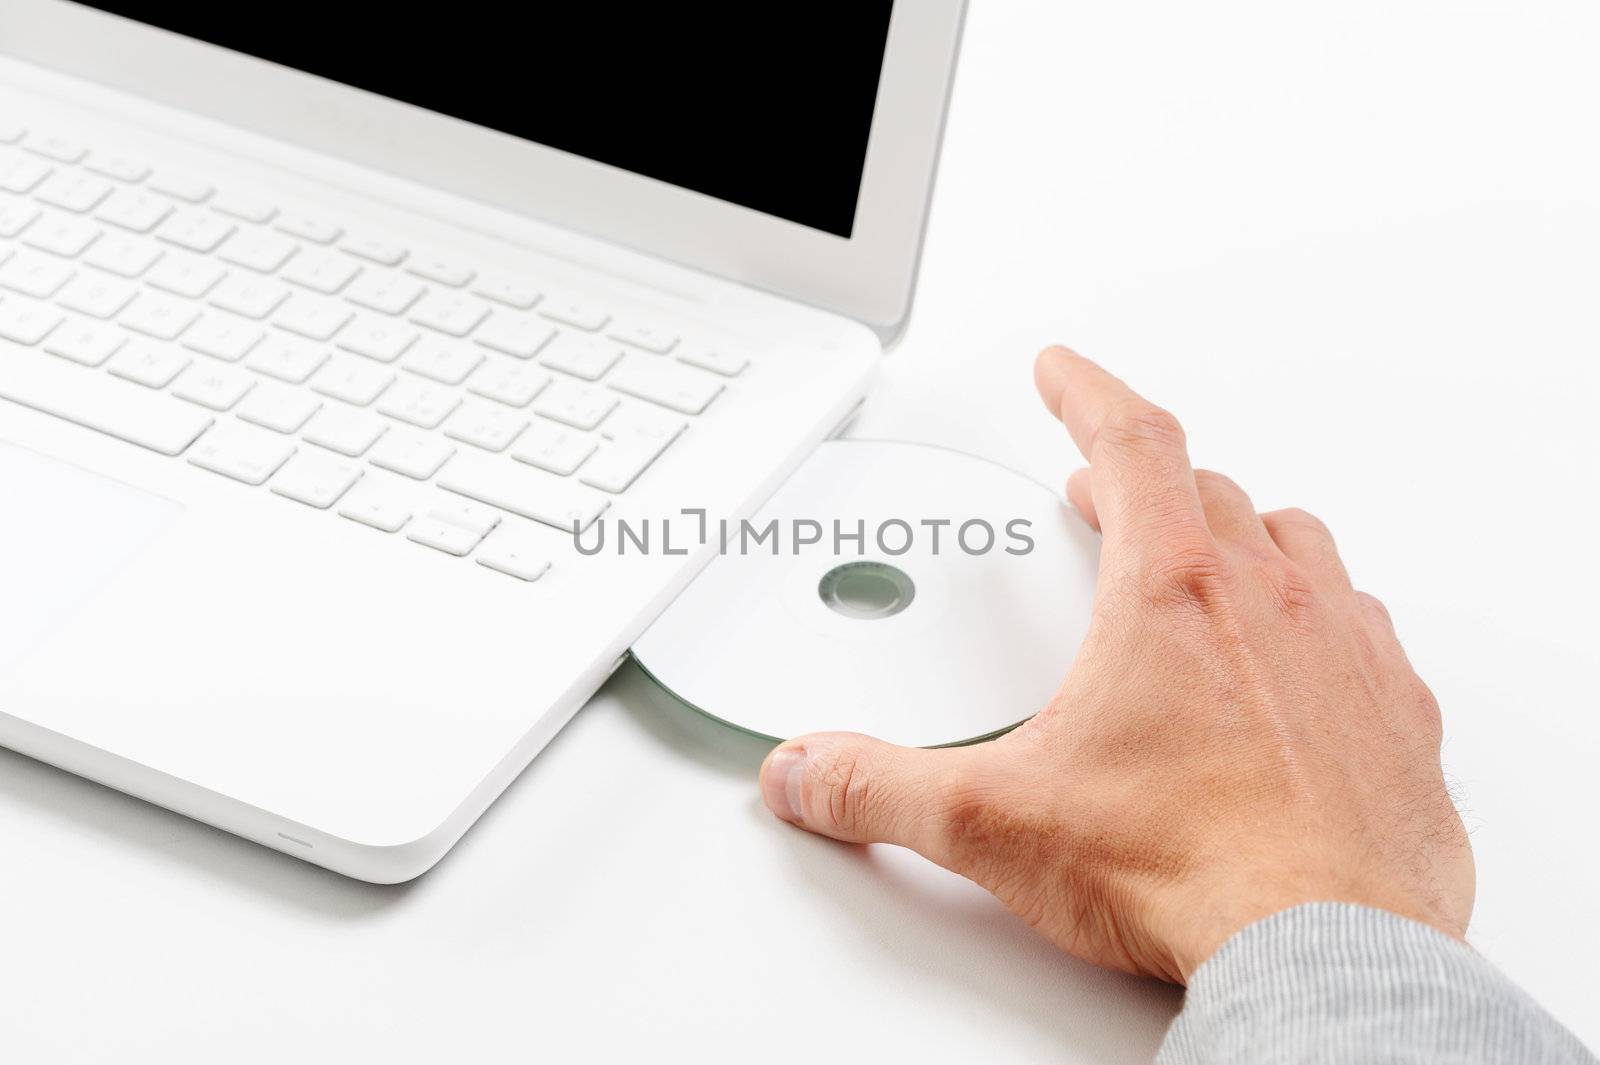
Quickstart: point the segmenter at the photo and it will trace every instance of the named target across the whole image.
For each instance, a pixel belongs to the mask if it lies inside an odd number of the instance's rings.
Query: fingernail
[[[798,746],[779,748],[770,758],[762,787],[764,801],[771,811],[781,819],[792,822],[801,822],[800,786],[806,758],[804,749]]]

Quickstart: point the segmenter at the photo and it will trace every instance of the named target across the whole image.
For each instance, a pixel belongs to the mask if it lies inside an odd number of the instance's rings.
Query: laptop
[[[402,882],[430,869],[619,665],[631,643],[716,552],[715,536],[618,553],[605,528],[689,516],[689,529],[747,517],[856,407],[907,318],[963,12],[963,0],[855,0],[806,6],[550,4],[519,11],[353,12],[295,0],[244,13],[148,0],[8,0],[0,9],[0,495],[0,744],[339,873],[374,882]]]

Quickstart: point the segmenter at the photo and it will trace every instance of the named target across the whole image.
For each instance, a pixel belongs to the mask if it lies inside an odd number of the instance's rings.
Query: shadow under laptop
[[[249,894],[261,896],[333,919],[357,920],[379,914],[404,899],[411,885],[376,885],[354,880],[279,852],[15,752],[0,747],[0,803],[25,808],[42,820],[60,822],[64,831],[90,834],[117,848],[136,848],[172,859]]]

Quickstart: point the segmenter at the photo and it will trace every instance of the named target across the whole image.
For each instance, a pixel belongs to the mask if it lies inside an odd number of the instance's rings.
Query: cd
[[[1089,625],[1099,549],[1098,536],[1052,491],[1016,472],[968,454],[916,443],[834,440],[824,443],[751,519],[702,530],[718,554],[632,647],[635,660],[659,685],[696,710],[744,731],[777,740],[824,729],[864,732],[898,744],[929,747],[971,742],[1001,734],[1041,709],[1056,691]]]

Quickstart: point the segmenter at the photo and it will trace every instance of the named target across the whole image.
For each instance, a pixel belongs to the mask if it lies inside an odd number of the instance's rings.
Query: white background
[[[980,0],[971,13],[913,323],[856,431],[963,447],[1057,484],[1075,459],[1032,395],[1028,364],[1041,344],[1059,339],[1099,358],[1185,418],[1197,462],[1229,471],[1266,507],[1303,504],[1332,524],[1357,583],[1387,600],[1415,663],[1445,706],[1447,763],[1473,836],[1480,878],[1472,941],[1594,1046],[1600,1046],[1600,850],[1593,779],[1600,754],[1595,401],[1600,392],[1600,154],[1595,141],[1600,26],[1589,3],[1103,4]],[[548,1060],[697,1056],[706,1061],[857,1061],[914,1051],[922,1061],[1147,1061],[1179,999],[1172,990],[1092,970],[1057,955],[975,888],[900,852],[843,848],[777,825],[758,808],[752,780],[764,748],[676,707],[629,668],[592,702],[437,870],[399,889],[358,884],[0,751],[0,836],[10,848],[0,879],[0,1048],[13,1061]]]

